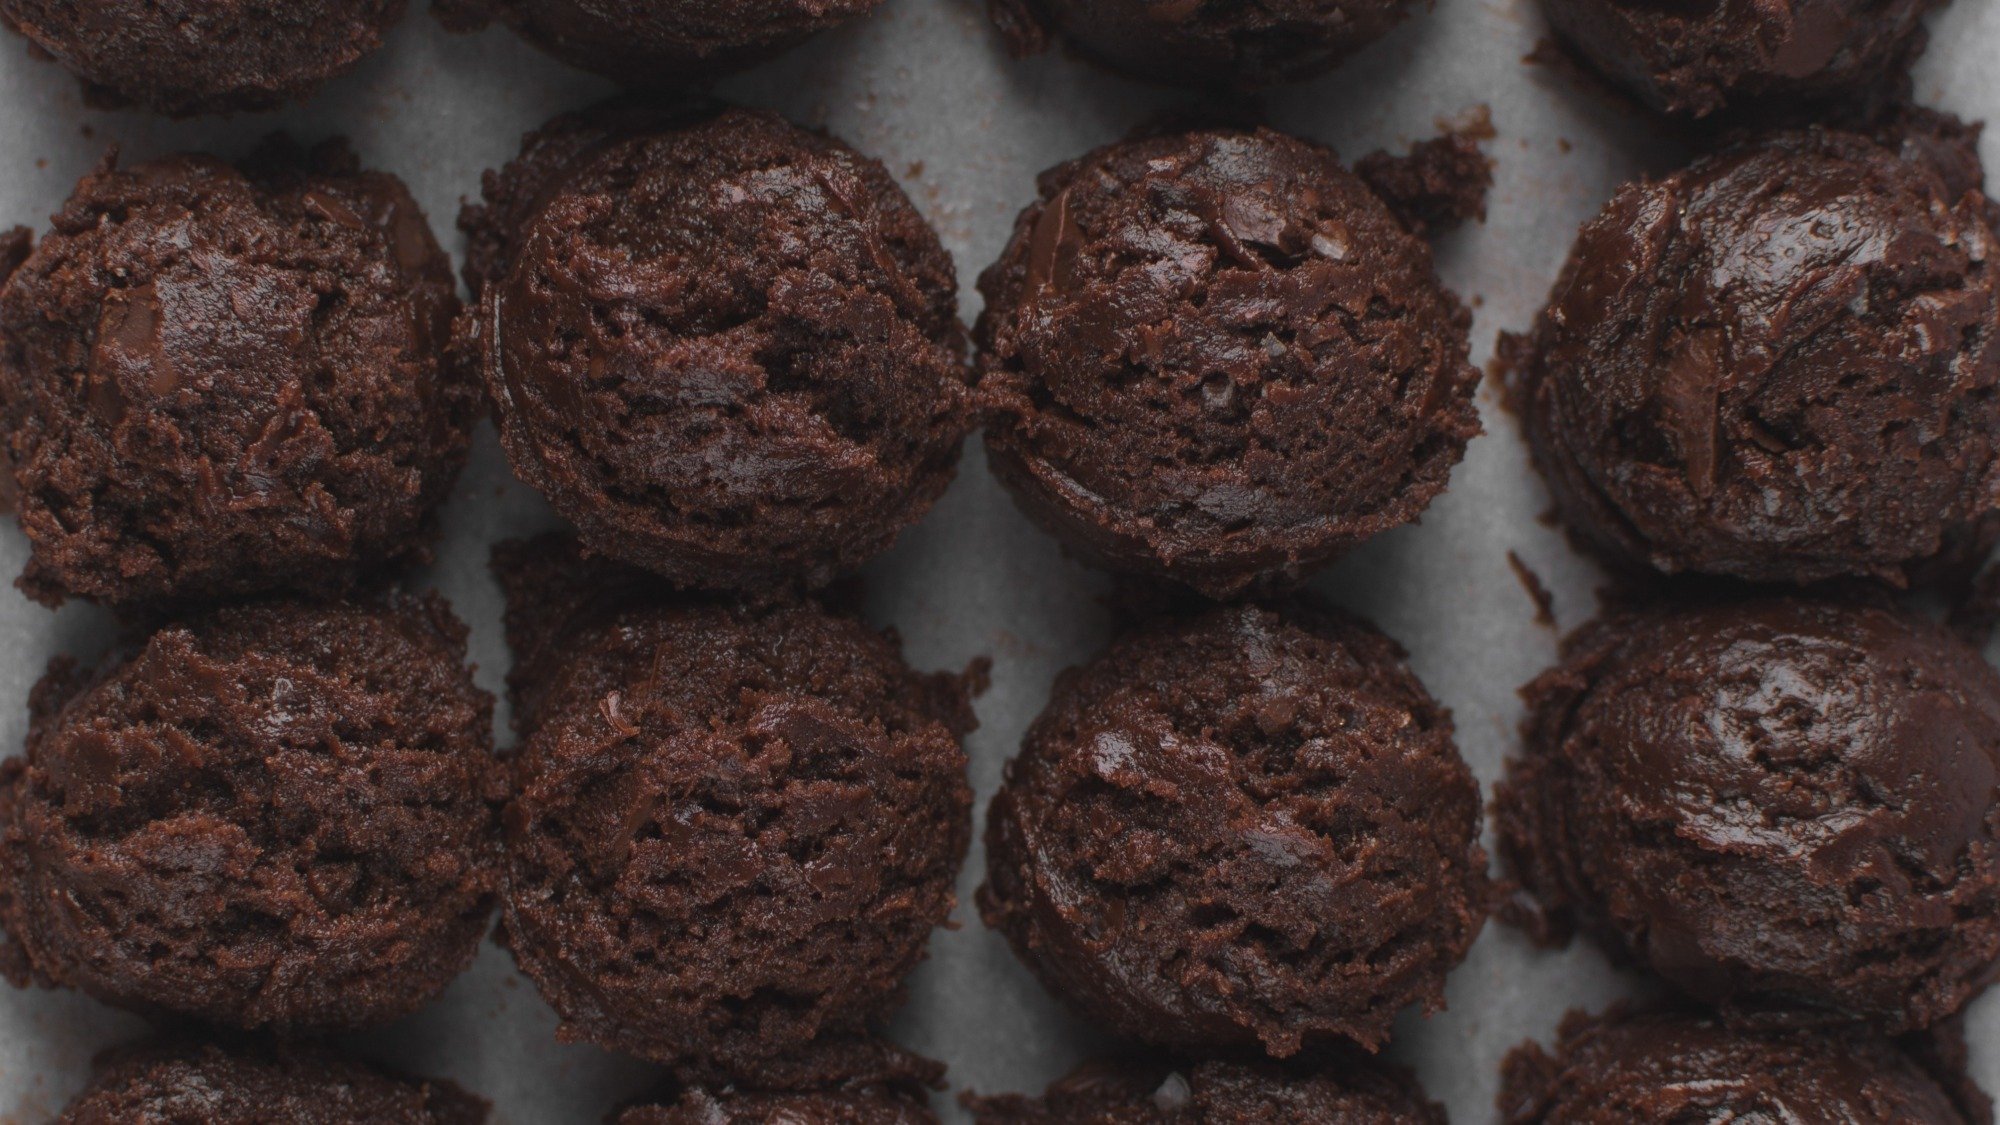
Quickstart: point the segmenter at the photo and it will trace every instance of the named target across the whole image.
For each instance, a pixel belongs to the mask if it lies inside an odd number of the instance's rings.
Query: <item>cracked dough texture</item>
[[[1821,129],[1781,133],[1706,158],[1661,179],[1628,184],[1584,227],[1531,339],[1514,341],[1513,392],[1536,460],[1573,535],[1617,565],[1772,582],[1803,582],[1862,575],[1900,586],[1976,565],[1993,539],[2000,502],[2000,235],[2000,208],[1981,193],[1974,130],[1942,117],[1923,116],[1878,137]]]
[[[74,595],[127,608],[162,609],[283,590],[326,596],[343,591],[365,572],[427,558],[438,506],[457,477],[481,403],[474,370],[445,353],[457,301],[449,262],[400,180],[364,170],[338,141],[306,153],[277,144],[238,168],[204,155],[180,155],[121,169],[108,161],[80,181],[44,238],[0,289],[0,412],[21,522],[34,549],[21,586],[50,604]]]
[[[1863,101],[1906,83],[1906,71],[1925,46],[1924,16],[1945,0],[1726,0],[1696,4],[1662,3],[1657,0],[1542,0],[1541,9],[1558,35],[1590,65],[1654,109],[1700,118],[1732,109],[1767,113],[1774,103],[1804,106],[1841,100]]]
[[[1411,521],[1439,494],[1479,424],[1472,398],[1479,374],[1467,362],[1468,315],[1434,273],[1430,251],[1329,149],[1270,130],[1174,133],[1115,143],[1042,175],[1039,201],[1022,213],[1004,255],[980,278],[987,305],[977,325],[986,438],[994,470],[1030,516],[1085,559],[1114,570],[1167,580],[1219,599],[1286,587],[1375,534]]]
[[[487,182],[487,202],[461,218],[472,234],[481,313],[462,322],[469,347],[480,350],[506,453],[516,472],[574,524],[588,550],[651,570],[680,585],[722,589],[822,584],[874,557],[928,510],[950,481],[971,416],[952,264],[937,238],[879,163],[769,113],[734,110],[647,127],[643,113],[615,107],[562,119],[528,138],[521,159]]]
[[[0,766],[0,965],[12,983],[69,986],[140,1013],[285,1034],[352,1029],[383,1024],[422,1007],[470,963],[485,932],[499,881],[489,696],[476,687],[464,663],[466,633],[440,599],[399,597],[377,604],[260,603],[160,629],[131,654],[87,675],[59,661],[36,689],[26,754]]]
[[[1563,1021],[1553,1053],[1528,1042],[1507,1055],[1499,1107],[1504,1125],[1676,1125],[1688,1122],[1838,1122],[1844,1125],[1991,1125],[1990,1106],[1961,1108],[1944,1084],[1892,1041],[1862,1028],[1734,1028],[1710,1016],[1674,1011],[1636,1012],[1616,1010],[1598,1018],[1574,1011]]]
[[[816,1073],[793,1075],[791,1089],[699,1085],[675,1091],[657,1103],[631,1106],[611,1119],[612,1125],[938,1125],[938,1119],[929,1107],[925,1090],[942,1085],[944,1065],[911,1054],[879,1039],[860,1037],[838,1045],[823,1055]]]
[[[1016,56],[1044,50],[1058,33],[1085,56],[1115,70],[1143,78],[1180,85],[1249,89],[1313,77],[1330,69],[1356,51],[1382,37],[1410,13],[1410,0],[1007,0],[991,0],[990,13]]]
[[[404,0],[0,0],[0,21],[81,78],[92,101],[117,105],[129,103],[171,116],[269,110],[312,93],[323,81],[344,73],[381,45],[385,32],[403,15]]]
[[[670,1105],[644,1106],[627,1109],[614,1118],[615,1125],[765,1125],[774,1121],[792,1125],[937,1125],[938,1118],[920,1098],[908,1094],[877,1091],[826,1091],[783,1093],[732,1092],[718,1094],[694,1090]]]
[[[1401,648],[1370,625],[1334,611],[1236,606],[1128,633],[1093,663],[1064,673],[992,802],[987,828],[988,880],[978,896],[981,912],[1055,995],[1109,1029],[1165,1047],[1201,1051],[1259,1046],[1279,1058],[1337,1039],[1378,1047],[1404,1007],[1441,1008],[1444,977],[1463,957],[1484,922],[1487,890],[1477,785],[1453,744],[1451,719],[1409,671]]]
[[[1204,1061],[1185,1068],[1134,1062],[1088,1064],[1054,1083],[1039,1098],[1011,1095],[972,1099],[969,1106],[977,1125],[1300,1125],[1306,1123],[1349,1125],[1446,1125],[1444,1110],[1427,1099],[1409,1072],[1344,1052],[1320,1066],[1304,1068],[1219,1060]]]
[[[850,1037],[899,1006],[902,982],[955,902],[953,883],[970,835],[970,792],[958,736],[972,726],[964,686],[957,676],[917,676],[902,661],[895,640],[802,599],[759,604],[652,597],[604,564],[581,564],[568,543],[547,539],[501,548],[495,563],[509,597],[508,634],[518,660],[511,681],[522,742],[506,824],[505,937],[519,964],[562,1018],[560,1034],[664,1064],[687,1077],[759,1088],[800,1089],[803,1072],[852,1072]]]
[[[864,15],[882,0],[590,0],[436,0],[432,12],[452,30],[471,31],[498,20],[531,44],[566,63],[643,90],[671,91],[700,86],[733,72],[767,60],[814,35]]]
[[[197,1042],[171,1043],[164,1041],[116,1051],[102,1061],[90,1084],[65,1108],[55,1125],[440,1125],[483,1125],[489,1113],[486,1103],[447,1081],[412,1079],[386,1073],[322,1050],[307,1048],[230,1048]]]
[[[1786,597],[1622,613],[1587,626],[1566,643],[1563,662],[1523,690],[1530,709],[1522,749],[1495,800],[1502,851],[1558,937],[1574,923],[1693,996],[1733,1014],[1869,1020],[1893,1032],[1926,1027],[1956,1011],[1992,979],[2000,946],[2000,677],[1977,653],[1938,626],[1876,607]]]

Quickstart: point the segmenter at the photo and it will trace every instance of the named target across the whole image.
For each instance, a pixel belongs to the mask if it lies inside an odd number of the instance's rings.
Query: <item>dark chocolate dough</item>
[[[576,525],[588,550],[652,570],[680,585],[717,588],[819,585],[878,554],[927,510],[949,483],[970,418],[951,259],[880,164],[768,113],[737,110],[645,130],[636,111],[612,109],[563,119],[527,139],[522,158],[487,183],[487,203],[466,213],[482,310],[464,321],[469,347],[480,348],[506,451],[517,473]]]
[[[1343,1054],[1339,1062],[1310,1069],[1228,1061],[1205,1061],[1188,1068],[1131,1063],[1088,1064],[1050,1086],[1041,1097],[1007,1096],[967,1099],[977,1125],[1446,1125],[1444,1109],[1426,1099],[1412,1076],[1400,1069]]]
[[[1493,136],[1489,110],[1482,105],[1478,128],[1458,128],[1417,143],[1403,156],[1384,151],[1369,154],[1356,163],[1355,173],[1414,234],[1424,235],[1453,228],[1470,219],[1485,220],[1486,198],[1493,184],[1493,162],[1481,149],[1480,142]]]
[[[615,1117],[614,1125],[767,1125],[777,1122],[787,1125],[936,1125],[938,1118],[922,1101],[900,1094],[869,1092],[745,1093],[714,1094],[694,1090],[670,1105],[633,1107]]]
[[[1085,57],[1132,76],[1179,85],[1251,88],[1312,77],[1328,70],[1359,49],[1382,37],[1408,14],[1411,0],[988,0],[993,19],[1017,57],[1043,50],[1059,34]]]
[[[938,1125],[938,1119],[928,1106],[924,1090],[939,1084],[944,1070],[941,1064],[909,1054],[878,1039],[856,1039],[833,1051],[821,1073],[796,1075],[791,1089],[769,1089],[696,1086],[682,1090],[654,1104],[635,1105],[614,1115],[609,1125]]]
[[[1327,148],[1262,129],[1252,132],[1209,130],[1145,137],[1107,146],[1041,176],[1039,201],[1021,214],[1004,255],[979,281],[988,304],[977,326],[990,462],[1027,513],[1082,557],[1115,570],[1163,578],[1217,599],[1287,586],[1380,531],[1409,522],[1437,495],[1479,425],[1472,398],[1479,374],[1467,362],[1468,315],[1434,273],[1429,249]]]
[[[1144,1041],[1190,1050],[1258,1046],[1280,1058],[1338,1038],[1378,1047],[1402,1008],[1439,1009],[1444,977],[1463,957],[1484,921],[1487,889],[1477,786],[1453,744],[1451,719],[1410,672],[1398,645],[1359,619],[1299,605],[1286,612],[1236,605],[1129,633],[1090,665],[1064,673],[992,803],[987,827],[988,880],[978,896],[982,914],[1056,995],[1101,1024]]]
[[[703,85],[729,73],[763,62],[814,35],[872,11],[882,0],[447,0],[434,0],[433,13],[452,30],[474,30],[498,20],[534,46],[567,63],[640,89],[675,90]]]
[[[505,937],[518,962],[563,1020],[559,1034],[660,1062],[697,1079],[721,1078],[754,1089],[803,1089],[825,1072],[853,1073],[844,1039],[899,1006],[901,983],[954,903],[953,882],[970,834],[970,793],[958,737],[972,722],[959,678],[916,675],[902,661],[894,640],[804,600],[748,604],[658,595],[629,574],[579,563],[570,544],[547,539],[501,548],[495,564],[509,597],[508,634],[517,658],[511,680],[522,743],[506,825]]]
[[[32,250],[33,244],[32,230],[23,226],[17,226],[0,233],[0,286],[4,284],[27,258]]]
[[[35,691],[26,753],[0,769],[0,969],[15,985],[73,986],[121,1008],[284,1034],[372,1026],[408,1014],[438,994],[471,960],[485,931],[499,881],[489,697],[475,686],[464,663],[466,630],[435,597],[397,597],[375,604],[259,603],[161,629],[134,652],[87,675],[59,660]]]
[[[483,1125],[489,1113],[485,1102],[447,1081],[411,1079],[388,1074],[322,1050],[303,1048],[231,1047],[193,1042],[161,1042],[109,1052],[90,1083],[56,1119],[56,1125]]]
[[[1626,0],[1541,0],[1541,9],[1555,31],[1589,65],[1654,109],[1701,118],[1727,110],[1767,113],[1776,105],[1808,106],[1838,101],[1864,102],[1903,82],[1907,69],[1926,44],[1922,18],[1945,0]]]
[[[1531,339],[1515,340],[1512,385],[1533,453],[1571,533],[1617,565],[1775,582],[1808,582],[1863,575],[1901,586],[1963,569],[1983,557],[2000,510],[2000,236],[2000,209],[1978,191],[1977,130],[1924,115],[1879,137],[1822,129],[1781,133],[1719,153],[1660,180],[1629,184],[1584,228]]]
[[[1988,1125],[1992,1116],[1984,1104],[1968,1113],[1939,1080],[1891,1041],[1859,1028],[1733,1028],[1712,1017],[1687,1012],[1615,1010],[1600,1018],[1573,1011],[1563,1022],[1553,1054],[1530,1042],[1507,1056],[1499,1105],[1504,1125],[1685,1125],[1692,1122],[1792,1122],[1849,1125]]]
[[[403,15],[405,0],[0,0],[0,21],[81,78],[93,100],[113,105],[130,103],[173,116],[267,110],[309,94],[325,81],[346,72],[381,45],[384,33]]]
[[[21,585],[40,601],[79,596],[120,606],[157,608],[279,590],[336,594],[365,570],[426,558],[435,514],[465,458],[480,399],[474,371],[445,355],[456,301],[450,267],[413,199],[394,176],[362,170],[336,142],[304,155],[284,146],[269,148],[240,170],[208,156],[175,156],[121,170],[108,161],[81,181],[47,235],[0,289],[0,423],[33,553]]]
[[[1941,627],[1874,606],[1776,597],[1627,612],[1592,623],[1566,642],[1563,663],[1528,686],[1524,747],[1495,800],[1502,849],[1557,938],[1576,923],[1688,993],[1737,1017],[1870,1020],[1893,1032],[1925,1027],[1957,1010],[1994,977],[2000,930],[2000,673]]]

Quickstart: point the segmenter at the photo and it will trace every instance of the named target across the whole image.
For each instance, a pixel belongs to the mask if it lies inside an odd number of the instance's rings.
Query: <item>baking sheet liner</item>
[[[1676,162],[1675,144],[1640,115],[1523,58],[1545,33],[1530,0],[1441,0],[1331,77],[1266,94],[1260,102],[1272,125],[1333,144],[1350,160],[1382,146],[1403,147],[1484,104],[1497,134],[1487,147],[1498,162],[1488,217],[1439,241],[1440,271],[1475,310],[1474,361],[1485,362],[1498,332],[1530,323],[1578,226],[1623,179]],[[1006,57],[977,0],[889,0],[878,14],[723,86],[724,95],[827,128],[885,162],[939,231],[958,263],[968,322],[979,306],[971,282],[998,253],[1040,170],[1191,103],[1187,96],[1118,79],[1058,53],[1019,63]],[[87,108],[73,79],[5,35],[0,47],[0,223],[37,227],[113,142],[133,159],[183,148],[242,155],[266,132],[350,136],[365,162],[405,178],[454,252],[457,205],[543,119],[609,94],[610,86],[544,58],[502,30],[451,36],[415,9],[381,52],[302,106],[274,115],[176,122]],[[1509,563],[1510,550],[1547,583],[1564,629],[1590,615],[1596,576],[1538,516],[1548,507],[1514,424],[1488,386],[1479,395],[1486,428],[1423,523],[1379,537],[1324,574],[1316,590],[1371,617],[1409,648],[1422,679],[1455,713],[1462,752],[1489,787],[1514,743],[1518,687],[1551,662],[1557,640]],[[1104,579],[1068,560],[1011,507],[972,443],[957,482],[927,520],[865,572],[870,617],[899,629],[916,667],[957,669],[981,654],[995,661],[968,750],[981,808],[1059,669],[1085,658],[1108,638]],[[360,1052],[420,1072],[448,1075],[493,1100],[500,1125],[590,1123],[656,1078],[646,1065],[554,1041],[554,1016],[491,945],[439,1003],[396,1026],[352,1040]],[[907,1045],[948,1062],[953,1088],[1036,1090],[1089,1051],[1094,1035],[1050,999],[969,906],[984,863],[976,843],[961,880],[955,928],[938,932],[893,1031]],[[1546,1037],[1568,1007],[1596,1007],[1634,986],[1585,944],[1550,954],[1496,923],[1450,980],[1447,1011],[1428,1019],[1406,1013],[1392,1047],[1459,1122],[1491,1121],[1501,1057],[1525,1037]],[[508,662],[486,559],[490,543],[556,523],[538,497],[514,482],[487,427],[445,514],[446,537],[427,575],[469,623],[481,683],[498,694]],[[95,1051],[139,1032],[140,1023],[73,993],[0,988],[0,1121],[26,1125],[49,1118],[83,1081]],[[110,632],[103,612],[75,604],[55,614],[0,589],[0,751],[17,751],[26,727],[26,695],[52,654],[99,652]],[[1919,100],[1973,118],[2000,115],[2000,4],[1960,0],[1932,20],[1932,45],[1916,76]],[[2000,1001],[1974,1005],[1969,1022],[1975,1078],[2000,1092]],[[0,532],[0,576],[18,574],[28,547],[10,520]],[[1984,158],[2000,168],[2000,136],[1987,136]]]

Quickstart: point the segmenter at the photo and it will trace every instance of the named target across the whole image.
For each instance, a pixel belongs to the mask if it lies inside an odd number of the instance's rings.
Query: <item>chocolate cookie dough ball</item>
[[[1941,1081],[1890,1041],[1856,1028],[1775,1029],[1731,1027],[1712,1017],[1676,1012],[1633,1013],[1617,1009],[1596,1019],[1575,1011],[1563,1021],[1554,1055],[1529,1042],[1508,1055],[1499,1107],[1506,1125],[1677,1125],[1688,1122],[1839,1122],[1845,1125],[1972,1125],[1991,1121],[1990,1110],[1961,1106]]]
[[[480,398],[473,370],[445,356],[456,301],[450,266],[405,186],[387,174],[363,171],[337,142],[306,154],[270,147],[240,170],[210,157],[185,154],[120,170],[109,161],[82,180],[39,245],[0,290],[0,426],[33,554],[21,585],[43,602],[76,595],[126,608],[210,601],[282,589],[317,594],[338,593],[365,570],[425,558],[434,516],[464,460]]]
[[[93,100],[115,105],[132,104],[171,116],[267,110],[309,94],[327,80],[351,70],[361,58],[380,47],[385,32],[403,15],[404,0],[0,0],[0,21],[81,78]]]
[[[142,1013],[286,1034],[371,1026],[408,1014],[439,993],[472,959],[486,926],[498,882],[489,697],[474,685],[464,663],[465,630],[436,598],[398,598],[375,605],[270,603],[228,610],[154,633],[138,650],[87,675],[59,661],[35,691],[26,753],[0,769],[0,969],[15,985],[69,986]]]
[[[1021,214],[1007,250],[979,282],[988,304],[977,325],[990,462],[1027,513],[1083,558],[1115,570],[1170,580],[1217,599],[1290,584],[1376,533],[1410,522],[1440,491],[1479,425],[1472,399],[1478,373],[1467,363],[1467,314],[1434,273],[1429,251],[1330,150],[1276,133],[1202,130],[1112,144],[1042,175],[1039,201]]]
[[[1708,157],[1663,179],[1626,185],[1583,230],[1531,339],[1510,341],[1516,362],[1511,384],[1533,453],[1572,534],[1617,565],[1772,582],[1809,582],[1860,575],[1902,586],[1979,562],[1993,536],[2000,499],[2000,237],[2000,209],[1980,193],[1972,130],[1935,118],[1881,139],[1821,129],[1782,133]]]
[[[938,1118],[922,1101],[905,1095],[867,1092],[751,1093],[712,1094],[694,1090],[669,1105],[642,1106],[625,1110],[613,1119],[615,1125],[764,1125],[777,1121],[787,1125],[936,1125]]]
[[[877,555],[930,507],[950,481],[970,415],[951,259],[880,164],[765,112],[733,111],[634,132],[615,110],[562,120],[529,139],[521,159],[487,183],[488,204],[467,213],[483,313],[467,323],[499,415],[502,442],[517,473],[577,526],[586,548],[694,587],[721,588],[823,583]]]
[[[925,1088],[940,1085],[944,1067],[875,1040],[857,1039],[833,1051],[835,1072],[802,1076],[792,1089],[771,1089],[698,1086],[684,1089],[657,1104],[635,1105],[613,1116],[609,1125],[887,1125],[939,1125],[925,1098]]]
[[[1128,75],[1175,84],[1251,88],[1318,75],[1388,32],[1407,15],[1411,0],[1044,0],[993,0],[989,9],[1015,55],[1043,51],[1058,34],[1084,56]]]
[[[754,1089],[802,1088],[801,1072],[852,1071],[829,1054],[850,1050],[842,1041],[900,1005],[900,984],[954,904],[953,882],[970,834],[970,794],[958,735],[972,726],[963,684],[955,677],[919,677],[905,666],[892,639],[802,600],[756,605],[650,597],[629,580],[578,564],[561,542],[544,541],[499,552],[516,665],[511,679],[522,742],[506,824],[505,936],[518,962],[562,1019],[560,1035],[647,1058],[704,1081],[718,1078]]]
[[[529,43],[564,62],[639,89],[668,90],[698,86],[773,57],[816,34],[868,13],[882,0],[556,0],[435,0],[433,13],[452,30],[475,30],[497,20],[509,27]]]
[[[1089,1064],[1050,1086],[1042,1098],[1008,1096],[971,1099],[969,1107],[978,1125],[1296,1125],[1313,1122],[1334,1125],[1446,1125],[1444,1109],[1427,1100],[1408,1072],[1356,1058],[1343,1058],[1339,1064],[1315,1070],[1211,1060],[1181,1071],[1162,1064]]]
[[[714,1094],[698,1090],[687,1093],[671,1104],[635,1107],[624,1111],[613,1119],[614,1125],[764,1125],[777,1121],[787,1125],[937,1125],[938,1118],[921,1099],[906,1094],[871,1091],[847,1091],[792,1093],[734,1093]]]
[[[1900,81],[1925,44],[1922,17],[1944,0],[1727,0],[1690,4],[1640,0],[1541,0],[1541,7],[1552,28],[1589,65],[1653,109],[1700,118],[1728,109],[1768,110],[1773,103],[1806,104],[1877,97]]]
[[[1496,801],[1496,816],[1504,853],[1559,935],[1573,922],[1701,1000],[1745,1015],[1783,1009],[1810,1017],[1866,1019],[1893,1031],[1922,1028],[1955,1011],[1992,979],[2000,936],[2000,678],[1977,653],[1937,626],[1876,607],[1773,598],[1625,613],[1593,623],[1566,642],[1563,662],[1528,686],[1524,747]]]
[[[1440,1009],[1444,977],[1463,957],[1483,923],[1487,891],[1477,786],[1453,744],[1451,719],[1410,672],[1398,645],[1356,618],[1303,606],[1288,612],[1238,605],[1130,633],[1090,665],[1064,673],[992,802],[987,828],[988,881],[979,894],[981,913],[1057,996],[1119,1033],[1173,1048],[1203,1050],[1257,1045],[1279,1058],[1343,1038],[1373,1049],[1385,1040],[1396,1013],[1413,1004]]]
[[[410,1079],[387,1074],[323,1051],[300,1048],[225,1048],[216,1045],[159,1043],[115,1052],[101,1062],[96,1076],[57,1119],[57,1125],[161,1125],[198,1122],[207,1125],[479,1125],[487,1120],[487,1103],[446,1081]]]

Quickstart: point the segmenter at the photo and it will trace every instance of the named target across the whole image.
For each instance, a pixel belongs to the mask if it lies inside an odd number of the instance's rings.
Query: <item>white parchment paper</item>
[[[1525,327],[1543,299],[1576,228],[1621,180],[1673,160],[1671,146],[1642,118],[1521,59],[1544,33],[1530,0],[1442,0],[1335,75],[1263,98],[1273,125],[1334,144],[1349,159],[1435,134],[1435,120],[1490,105],[1498,170],[1488,219],[1440,242],[1441,271],[1475,309],[1474,360],[1484,361],[1499,330]],[[1060,53],[1021,63],[1005,57],[978,0],[889,0],[877,15],[724,86],[727,96],[827,128],[889,165],[957,258],[968,320],[979,303],[970,283],[998,252],[1039,171],[1186,101],[1184,96],[1110,77]],[[607,84],[547,60],[504,31],[448,36],[418,9],[395,30],[387,48],[305,105],[276,115],[179,123],[86,108],[71,77],[0,36],[0,226],[45,220],[111,142],[133,159],[189,147],[239,156],[267,131],[350,136],[366,163],[404,177],[453,251],[457,206],[533,125],[610,92]],[[1489,786],[1513,746],[1518,687],[1552,660],[1556,642],[1507,563],[1511,549],[1548,582],[1564,629],[1590,615],[1594,575],[1537,516],[1547,506],[1513,422],[1487,387],[1480,400],[1487,428],[1423,522],[1372,541],[1317,582],[1322,593],[1370,616],[1407,646],[1424,681],[1455,712],[1463,754]],[[916,667],[957,669],[981,653],[994,657],[993,680],[968,749],[981,808],[1056,674],[1108,639],[1102,579],[1071,562],[1019,515],[989,477],[975,441],[951,490],[928,519],[866,572],[872,617],[899,628]],[[493,1100],[502,1125],[589,1123],[654,1079],[645,1065],[553,1041],[554,1018],[503,953],[489,947],[437,1005],[383,1032],[354,1039],[356,1050],[422,1072],[448,1075]],[[976,845],[963,873],[956,929],[938,932],[894,1031],[910,1046],[948,1062],[954,1088],[1037,1090],[1089,1050],[1092,1033],[1060,1010],[969,908],[984,862]],[[1526,1037],[1546,1037],[1569,1006],[1597,1007],[1629,986],[1586,945],[1548,954],[1494,924],[1451,980],[1447,1013],[1402,1022],[1390,1053],[1411,1064],[1457,1122],[1488,1122],[1503,1053]],[[539,498],[515,483],[487,429],[445,515],[447,535],[428,575],[471,625],[480,681],[498,694],[508,661],[486,559],[490,543],[552,523]],[[46,1121],[83,1081],[95,1051],[139,1032],[140,1024],[76,994],[0,989],[0,1122]],[[0,588],[0,752],[15,753],[25,732],[25,697],[51,654],[96,652],[108,634],[104,615],[84,605],[52,613]],[[1970,117],[2000,117],[2000,4],[1959,0],[1932,21],[1932,45],[1916,79],[1919,99]],[[1976,1077],[2000,1092],[2000,1005],[1989,999],[1971,1014]],[[18,574],[28,546],[9,520],[0,532],[0,577]],[[2000,136],[1988,136],[1984,156],[2000,168]]]

